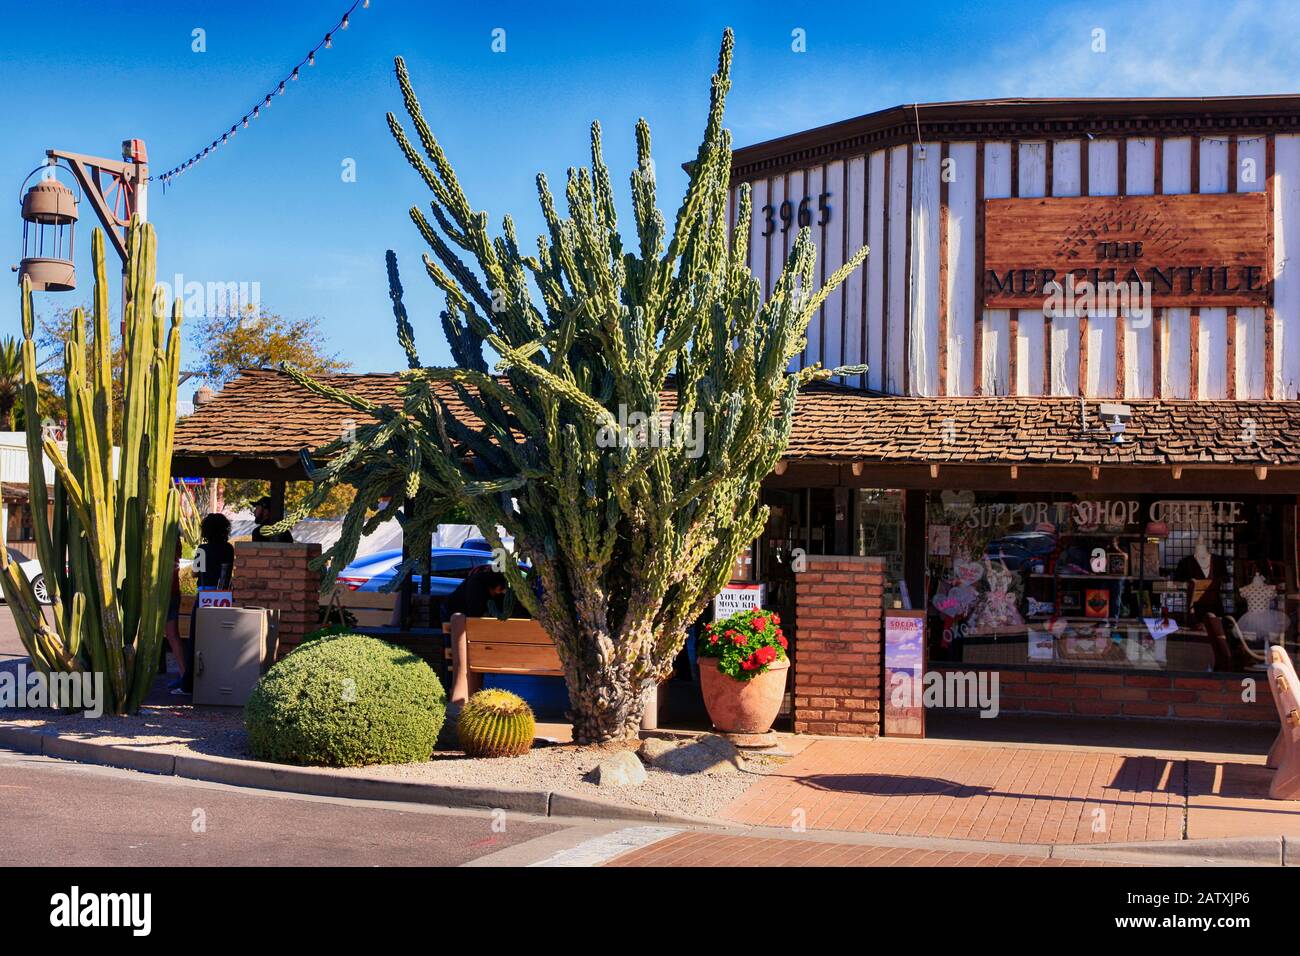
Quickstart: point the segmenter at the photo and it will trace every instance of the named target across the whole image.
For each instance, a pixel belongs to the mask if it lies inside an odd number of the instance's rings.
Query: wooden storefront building
[[[880,588],[884,607],[925,611],[928,669],[999,672],[1003,712],[1275,722],[1259,658],[1268,642],[1297,647],[1296,505],[1300,476],[1300,270],[1289,264],[1288,247],[1300,246],[1300,96],[1147,100],[1003,100],[902,106],[735,151],[732,194],[747,183],[753,200],[748,261],[768,295],[800,225],[811,227],[823,278],[865,243],[867,262],[814,316],[797,365],[868,365],[833,408],[803,406],[800,434],[766,492],[774,514],[755,563],[777,594],[801,590],[800,577],[784,573],[792,553],[831,570],[796,598],[805,640],[796,663],[795,726],[825,733],[877,732],[880,699],[888,693],[876,619],[842,638],[810,593]]]

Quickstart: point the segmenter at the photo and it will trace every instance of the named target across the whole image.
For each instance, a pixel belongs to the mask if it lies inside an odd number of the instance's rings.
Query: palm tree
[[[21,394],[23,375],[20,344],[15,337],[10,336],[0,339],[0,431],[13,431],[13,413]]]

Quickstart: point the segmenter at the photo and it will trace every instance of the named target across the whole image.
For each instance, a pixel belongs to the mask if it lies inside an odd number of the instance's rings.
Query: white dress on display
[[[1262,575],[1256,574],[1251,583],[1239,589],[1239,594],[1246,600],[1248,610],[1238,621],[1238,626],[1242,633],[1249,638],[1253,636],[1256,640],[1275,642],[1285,634],[1289,625],[1289,619],[1285,612],[1278,610],[1272,606],[1277,594],[1277,587],[1267,582]]]

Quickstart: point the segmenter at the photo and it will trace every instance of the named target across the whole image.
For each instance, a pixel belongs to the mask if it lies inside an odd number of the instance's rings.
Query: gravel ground
[[[587,779],[591,771],[618,748],[580,747],[569,744],[537,747],[520,758],[471,759],[456,751],[437,751],[428,762],[327,771],[415,782],[501,787],[558,792],[619,801],[635,807],[678,814],[712,816],[743,793],[761,775],[769,772],[780,764],[774,757],[744,756],[736,773],[682,775],[647,767],[647,781],[638,787],[602,788]],[[51,730],[108,743],[126,744],[158,751],[249,758],[241,712],[216,708],[195,708],[187,705],[145,706],[138,717],[105,717],[91,719],[49,711],[0,710],[0,721],[13,725]]]

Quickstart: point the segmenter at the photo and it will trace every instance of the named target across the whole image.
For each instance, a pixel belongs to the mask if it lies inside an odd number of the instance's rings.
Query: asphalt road
[[[0,866],[191,866],[457,866],[562,829],[554,823],[512,814],[494,819],[490,812],[446,809],[317,798],[211,784],[66,762],[0,750]]]
[[[0,662],[18,657],[27,657],[26,653],[19,638],[17,628],[7,605],[0,601]]]

